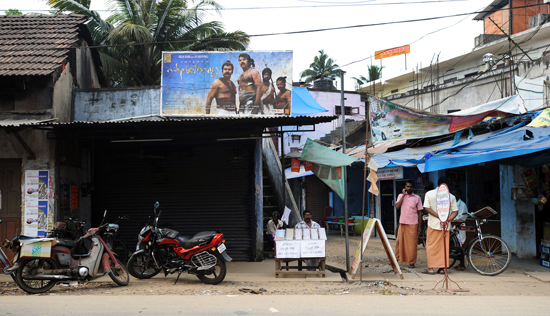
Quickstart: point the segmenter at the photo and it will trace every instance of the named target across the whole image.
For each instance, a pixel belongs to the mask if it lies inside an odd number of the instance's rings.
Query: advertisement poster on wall
[[[492,111],[474,115],[466,116],[459,116],[443,115],[412,109],[379,99],[373,96],[369,97],[370,105],[370,119],[372,138],[374,144],[390,140],[398,140],[415,139],[442,135],[456,132],[474,125],[480,122],[492,113]]]
[[[293,53],[289,51],[272,51],[266,52],[250,51],[248,52],[163,52],[161,94],[161,114],[179,116],[259,116],[290,115],[292,95],[292,71]]]
[[[24,200],[23,210],[24,208],[23,229],[23,233],[28,236],[45,236],[49,228],[49,222],[53,220],[49,216],[48,207],[50,195],[50,190],[51,180],[49,176],[49,171],[45,170],[25,170],[25,177]]]

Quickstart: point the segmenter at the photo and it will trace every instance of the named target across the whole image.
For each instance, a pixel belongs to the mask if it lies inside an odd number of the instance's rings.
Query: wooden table
[[[326,256],[321,258],[294,258],[290,259],[276,258],[275,261],[275,275],[277,279],[282,275],[317,275],[325,278],[325,270],[326,266],[325,264]],[[304,260],[319,260],[319,264],[312,266],[303,265]],[[288,265],[293,262],[297,262],[297,265]],[[315,269],[315,271],[307,271],[307,269]],[[297,270],[295,271],[289,271],[291,270]]]
[[[356,234],[354,229],[353,229],[355,225],[359,225],[362,223],[355,223],[357,222],[350,223],[332,222],[325,222],[327,236],[329,233],[329,225],[331,225],[331,224],[340,226],[341,237],[342,236],[344,235],[344,225],[348,224],[346,225],[349,227],[351,227],[350,231],[353,231],[354,237]]]

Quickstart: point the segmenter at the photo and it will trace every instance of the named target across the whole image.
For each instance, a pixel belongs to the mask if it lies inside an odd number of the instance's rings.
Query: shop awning
[[[520,95],[513,95],[505,98],[493,101],[477,106],[460,111],[451,113],[448,115],[453,116],[468,116],[480,114],[489,112],[494,111],[499,111],[498,116],[504,116],[508,114],[518,115],[526,113],[526,112],[536,110],[535,108],[527,108],[527,106],[523,100]]]
[[[408,148],[398,151],[373,156],[380,167],[402,166],[409,167],[416,167],[422,172],[428,172],[482,163],[526,155],[550,149],[550,134],[548,128],[527,126],[523,123],[506,129],[475,136],[469,140],[464,140],[453,146],[453,141],[419,148]]]
[[[308,115],[323,112],[327,112],[327,110],[318,104],[313,98],[307,89],[303,87],[294,87],[292,90],[293,97],[292,98],[291,116],[295,117],[296,116]]]

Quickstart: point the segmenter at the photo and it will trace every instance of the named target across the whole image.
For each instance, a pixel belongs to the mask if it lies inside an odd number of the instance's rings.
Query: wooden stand
[[[284,259],[275,259],[275,275],[277,279],[282,275],[302,276],[311,275],[315,275],[325,277],[325,264],[326,256],[321,258],[306,258]],[[319,265],[315,266],[307,266],[302,263],[306,260],[319,260]],[[297,265],[288,265],[292,262],[297,262]],[[314,269],[317,271],[307,271],[307,269]],[[289,271],[291,270],[297,270],[295,271]]]

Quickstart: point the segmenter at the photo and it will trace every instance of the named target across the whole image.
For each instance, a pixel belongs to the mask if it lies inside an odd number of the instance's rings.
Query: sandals
[[[414,264],[409,264],[408,268],[413,269],[415,268],[415,264],[413,263]]]
[[[429,272],[431,271],[428,271],[428,269],[424,269],[426,270],[421,271],[422,274],[435,275],[435,272],[433,271]]]
[[[439,268],[437,272],[437,274],[445,274],[445,269],[443,268]],[[450,271],[451,270],[447,269],[447,273],[450,273]]]

